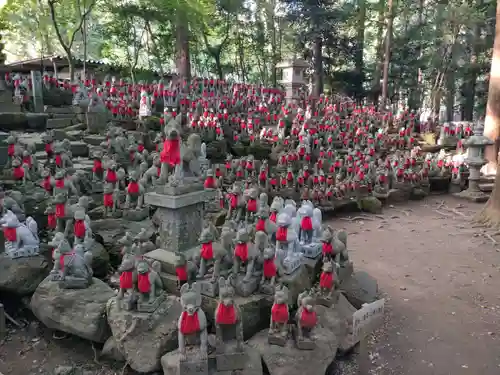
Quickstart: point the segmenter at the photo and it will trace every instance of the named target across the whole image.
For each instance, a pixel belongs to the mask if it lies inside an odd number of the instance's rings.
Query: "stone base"
[[[293,333],[296,345],[298,349],[303,350],[312,350],[316,349],[316,344],[315,340],[309,337],[305,337],[301,338],[298,337],[298,331],[296,326],[293,326]]]
[[[58,282],[60,289],[85,289],[89,287],[92,283],[92,279],[75,278],[69,277],[65,277],[63,280],[62,274],[59,272],[55,273],[51,273],[49,277],[52,282]]]
[[[11,259],[15,259],[25,257],[35,256],[39,254],[39,249],[37,248],[29,248],[27,249],[6,250],[5,252]]]
[[[164,185],[156,187],[155,190],[156,193],[174,196],[182,195],[201,190],[202,191],[204,190],[203,183],[199,179],[195,178],[185,178],[184,184],[179,186],[174,186]],[[214,196],[216,192],[214,189]]]
[[[116,303],[119,308],[128,311],[132,311],[136,309],[137,304],[137,300],[130,295],[126,296],[120,300],[117,298],[115,298]]]
[[[286,346],[288,339],[288,335],[286,334],[276,333],[268,333],[268,343],[271,345],[275,345],[283,347]]]
[[[151,313],[155,311],[165,299],[166,298],[166,294],[162,292],[159,296],[158,296],[151,302],[148,300],[144,302],[141,302],[140,299],[137,301],[137,310],[138,312]]]
[[[248,281],[243,281],[245,275],[241,274],[236,275],[235,286],[235,290],[238,295],[243,297],[247,297],[256,292],[259,286],[260,278],[252,275]]]
[[[275,285],[271,285],[270,283],[264,283],[259,285],[259,292],[260,292],[267,295],[274,295],[275,291]]]
[[[218,295],[218,283],[217,281],[213,282],[210,280],[197,280],[197,281],[201,286],[201,294],[210,297],[217,297]]]
[[[201,359],[201,352],[199,346],[195,346],[186,348],[187,353],[187,357],[186,361],[179,361],[178,370],[178,375],[207,375],[209,370],[208,363],[208,359]]]
[[[123,212],[123,219],[130,221],[141,221],[147,219],[149,216],[149,207],[145,206],[140,209],[124,209]]]
[[[244,369],[248,357],[246,351],[238,351],[236,342],[233,340],[228,342],[224,342],[223,346],[222,353],[217,352],[216,357],[215,355],[216,361],[217,371],[227,371],[240,370]]]
[[[448,192],[452,194],[456,194],[461,192],[462,190],[462,185],[457,183],[455,183],[452,181],[449,186],[449,188]]]
[[[468,189],[459,193],[453,194],[455,197],[468,200],[469,201],[477,203],[483,203],[489,200],[489,195],[480,191],[473,191],[469,189]]]
[[[101,181],[92,181],[92,193],[94,194],[98,194],[103,193],[103,182]]]
[[[317,259],[321,253],[322,251],[322,247],[321,243],[317,242],[313,243],[301,245],[301,250],[305,258],[312,259]]]

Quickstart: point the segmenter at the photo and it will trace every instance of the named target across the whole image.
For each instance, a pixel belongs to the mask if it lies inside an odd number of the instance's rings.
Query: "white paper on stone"
[[[353,334],[353,342],[357,342],[361,340],[372,332],[376,329],[382,324],[383,320],[384,313],[385,299],[381,299],[368,304],[364,304],[360,309],[353,313],[353,328],[352,326]]]

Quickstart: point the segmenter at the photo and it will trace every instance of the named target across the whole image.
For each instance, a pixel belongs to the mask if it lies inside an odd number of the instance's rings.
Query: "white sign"
[[[357,342],[361,340],[366,336],[375,330],[383,322],[385,299],[381,299],[372,303],[363,305],[362,308],[353,313],[353,341]]]

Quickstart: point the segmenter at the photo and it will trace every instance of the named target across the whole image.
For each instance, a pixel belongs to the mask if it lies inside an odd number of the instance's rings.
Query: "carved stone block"
[[[243,297],[247,297],[256,292],[259,286],[260,278],[252,275],[248,281],[244,281],[245,274],[238,274],[235,281],[235,290],[237,294]]]
[[[298,330],[296,326],[293,327],[293,332],[296,345],[298,349],[303,350],[312,350],[316,349],[316,343],[314,339],[314,338],[305,336],[301,338],[298,337]]]
[[[149,313],[154,312],[165,299],[166,295],[165,293],[162,293],[158,296],[152,301],[147,300],[142,302],[141,303],[140,298],[137,303],[137,311],[140,312],[144,312]]]
[[[264,283],[259,286],[259,292],[260,292],[267,295],[274,295],[275,291],[275,286],[270,284],[271,283]]]
[[[217,297],[218,293],[218,284],[217,282],[213,282],[209,280],[199,280],[201,281],[197,281],[201,284],[201,294],[210,297]]]
[[[135,309],[137,300],[130,295],[126,295],[120,300],[116,299],[117,306],[119,303],[119,307],[124,310],[129,311],[131,311]]]
[[[223,348],[221,351],[217,350],[216,359],[217,371],[223,371],[244,370],[248,357],[247,353],[243,350],[244,351],[238,351],[235,340],[223,343]]]
[[[179,361],[179,368],[178,375],[207,375],[209,370],[208,365],[208,359],[201,359],[201,353],[198,347],[188,347],[187,350],[187,357],[186,361]]]
[[[149,215],[149,207],[145,206],[140,209],[124,209],[123,212],[123,219],[130,221],[141,221],[147,219]]]
[[[321,243],[317,242],[315,243],[305,244],[301,246],[301,252],[303,253],[304,257],[311,259],[315,259],[320,255],[322,251],[322,247]]]
[[[282,347],[286,346],[286,345],[288,338],[287,334],[283,333],[283,335],[281,332],[273,333],[269,332],[271,333],[268,333],[268,343],[272,345],[282,346]]]

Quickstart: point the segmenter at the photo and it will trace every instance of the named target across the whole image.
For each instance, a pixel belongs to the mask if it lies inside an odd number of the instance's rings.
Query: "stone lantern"
[[[458,197],[467,199],[474,202],[486,202],[490,197],[479,189],[480,173],[480,169],[487,161],[484,157],[484,150],[485,146],[495,143],[483,135],[484,124],[481,122],[476,124],[473,135],[466,140],[464,144],[467,148],[467,157],[465,160],[469,168],[468,189],[454,195]]]
[[[281,83],[285,88],[286,92],[285,96],[286,104],[290,104],[299,98],[299,89],[303,88],[306,84],[304,77],[305,69],[309,67],[309,65],[305,60],[296,58],[291,58],[287,60],[280,63],[275,66],[279,69],[282,69],[282,78]]]

